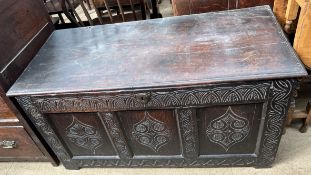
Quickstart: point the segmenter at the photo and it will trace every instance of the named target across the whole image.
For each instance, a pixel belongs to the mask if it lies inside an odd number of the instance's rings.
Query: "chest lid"
[[[228,11],[150,20],[72,29],[55,31],[7,94],[11,96],[52,93],[86,92],[93,91],[108,91],[128,89],[201,85],[213,83],[267,79],[299,77],[306,75],[306,71],[286,39],[271,10],[268,6],[250,8]]]

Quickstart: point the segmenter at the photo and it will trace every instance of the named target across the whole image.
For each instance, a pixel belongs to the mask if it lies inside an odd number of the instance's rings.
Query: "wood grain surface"
[[[252,80],[297,77],[306,75],[305,69],[289,44],[277,22],[269,6],[262,6],[230,11],[184,16],[100,26],[55,31],[10,90],[7,95],[37,94],[45,93],[93,91],[100,90],[104,91],[133,88],[154,87],[164,87],[226,82],[237,80]]]
[[[11,111],[1,96],[0,97],[0,120],[3,119],[16,119],[16,118],[15,114]]]
[[[15,141],[16,143],[16,147],[11,149],[3,149],[1,145],[0,150],[0,154],[2,159],[5,158],[8,160],[9,158],[14,159],[22,158],[23,159],[30,159],[33,161],[43,160],[45,156],[43,154],[38,148],[31,138],[29,136],[25,130],[22,126],[12,126],[8,128],[6,128],[0,127],[0,142],[5,141],[3,140],[10,141]]]

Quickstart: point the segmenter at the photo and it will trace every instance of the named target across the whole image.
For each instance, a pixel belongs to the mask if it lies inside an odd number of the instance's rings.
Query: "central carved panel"
[[[139,143],[150,148],[154,151],[157,152],[160,148],[168,143],[170,139],[170,132],[165,123],[158,120],[152,117],[149,113],[145,111],[144,118],[140,121],[137,123],[133,125],[132,134],[133,138]]]
[[[95,150],[102,144],[101,141],[101,136],[97,130],[92,126],[86,124],[78,120],[76,117],[72,116],[73,119],[71,124],[66,128],[66,134],[70,141],[74,143],[74,144],[78,146],[92,151],[93,154],[95,154]]]
[[[249,134],[250,128],[248,119],[245,118],[240,116],[233,111],[232,110],[230,106],[229,106],[226,112],[221,116],[215,119],[210,122],[206,131],[206,133],[210,141],[215,143],[219,145],[224,148],[226,152],[234,145],[238,143],[243,141],[247,136]]]

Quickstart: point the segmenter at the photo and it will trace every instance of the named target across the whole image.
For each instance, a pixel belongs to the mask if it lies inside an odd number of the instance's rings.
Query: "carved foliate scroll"
[[[56,111],[60,112],[63,111],[67,112],[92,111],[96,112],[106,110],[122,110],[146,108],[173,107],[187,107],[195,105],[205,105],[218,104],[257,101],[261,101],[266,100],[270,84],[268,83],[259,83],[261,84],[220,87],[215,87],[199,88],[187,90],[181,90],[157,92],[150,92],[150,98],[147,103],[143,102],[137,98],[135,94],[122,94],[113,96],[109,95],[98,94],[93,96],[84,95],[80,96],[74,96],[66,97],[68,96],[50,97],[33,97],[33,100],[40,110],[46,112]]]

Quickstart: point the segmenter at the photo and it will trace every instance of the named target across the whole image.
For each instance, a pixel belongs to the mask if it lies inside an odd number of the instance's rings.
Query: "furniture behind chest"
[[[291,106],[288,114],[287,121],[287,125],[291,125],[291,123],[295,120],[300,119],[304,122],[303,123],[299,129],[299,131],[303,133],[307,132],[308,128],[308,125],[311,121],[311,98],[311,90],[310,92],[311,87],[311,83],[308,77],[306,78],[305,78],[303,82],[300,83],[299,89],[297,93],[297,98],[292,103],[293,107]]]
[[[194,14],[216,11],[235,9],[251,7],[263,5],[270,5],[272,8],[274,4],[274,0],[172,0],[173,12],[175,17],[176,16]]]
[[[311,44],[310,40],[311,36],[311,0],[289,0],[287,6],[286,14],[285,16],[286,20],[286,24],[284,29],[288,34],[295,33],[294,38],[293,47],[307,69],[311,70]],[[311,93],[309,93],[311,87],[310,84],[310,71],[308,76],[301,85],[302,86],[298,93],[298,100],[296,106],[297,106],[296,110],[292,110],[288,118],[288,124],[290,124],[293,119],[302,118],[304,121],[304,123],[300,129],[301,132],[307,132],[308,124],[311,120],[310,100],[306,100],[305,98],[311,98]],[[294,20],[298,20],[297,25],[295,30],[291,29],[293,28],[292,24]],[[303,102],[303,105],[300,104]]]
[[[296,79],[306,75],[304,68],[286,39],[269,6],[256,7],[206,14],[192,15],[83,28],[55,31],[44,45],[30,64],[8,92],[8,96],[15,97],[30,119],[47,141],[67,169],[78,169],[82,167],[194,167],[239,166],[270,167],[275,157],[282,133],[284,121],[296,83]]]
[[[0,24],[1,28],[0,37],[0,51],[1,55],[0,64],[0,146],[0,161],[47,161],[52,162],[55,166],[57,163],[57,159],[53,158],[37,136],[35,132],[23,117],[19,109],[5,94],[6,92],[28,64],[52,32],[53,28],[48,15],[42,2],[38,0],[14,0],[10,1],[0,0]]]
[[[309,0],[290,0],[287,7],[286,16],[286,21],[285,30],[287,33],[291,33],[290,29],[291,27],[292,22],[298,17],[298,12],[299,8],[301,9],[299,15],[297,27],[295,31],[295,35],[294,42],[293,46],[299,56],[307,68],[311,70],[311,44],[310,40],[311,36],[311,1]]]

